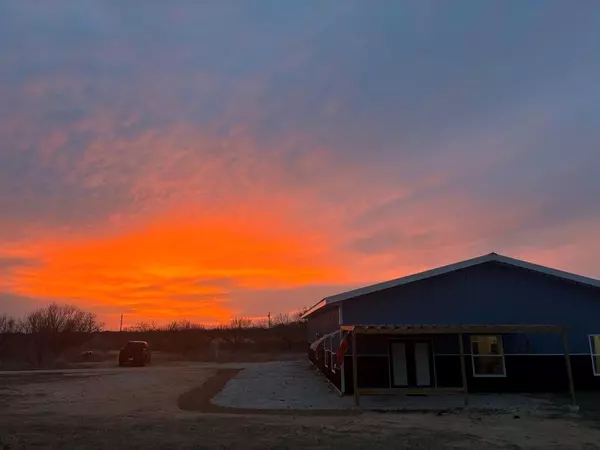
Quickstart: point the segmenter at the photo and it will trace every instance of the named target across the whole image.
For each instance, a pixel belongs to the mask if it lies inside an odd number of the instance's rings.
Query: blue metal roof
[[[307,317],[314,312],[324,307],[328,306],[353,298],[395,287],[441,275],[482,264],[490,262],[496,262],[526,269],[581,284],[600,288],[600,280],[590,278],[551,268],[493,253],[485,255],[418,273],[384,282],[371,285],[324,298],[307,311],[303,317]]]

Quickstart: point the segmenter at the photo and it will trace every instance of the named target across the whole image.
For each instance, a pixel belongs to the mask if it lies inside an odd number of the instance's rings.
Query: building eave
[[[311,315],[315,312],[326,306],[326,299],[322,299],[310,308],[303,314],[299,317],[302,319],[305,319]]]

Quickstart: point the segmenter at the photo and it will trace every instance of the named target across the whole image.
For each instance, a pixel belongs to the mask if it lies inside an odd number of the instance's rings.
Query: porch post
[[[459,332],[458,336],[459,344],[459,350],[461,366],[461,372],[464,394],[464,404],[466,407],[469,403],[469,400],[467,382],[465,362],[464,346],[463,341],[463,334]]]
[[[360,403],[359,398],[358,384],[357,369],[357,357],[356,334],[356,328],[352,332],[352,351],[353,373],[353,380],[354,400],[355,406],[359,406]]]
[[[570,393],[573,407],[577,406],[576,400],[572,370],[569,353],[567,336],[566,332],[566,328],[562,328],[561,335],[564,353],[565,361],[567,371]]]

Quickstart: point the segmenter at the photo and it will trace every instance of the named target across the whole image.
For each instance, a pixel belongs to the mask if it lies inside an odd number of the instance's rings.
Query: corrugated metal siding
[[[501,264],[492,262],[349,300],[343,302],[344,324],[545,324],[559,324],[569,326],[569,342],[571,353],[589,353],[588,334],[600,334],[600,290],[572,283],[553,277]],[[534,353],[561,353],[560,340],[554,336],[527,336],[528,343],[514,342],[514,346],[529,345]]]
[[[310,316],[307,320],[307,338],[308,342],[313,342],[318,334],[321,335],[331,333],[339,329],[339,311],[337,306],[330,309],[318,312]]]

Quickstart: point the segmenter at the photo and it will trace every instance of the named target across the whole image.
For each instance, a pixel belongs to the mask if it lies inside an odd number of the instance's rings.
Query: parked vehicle
[[[123,366],[127,364],[131,364],[137,366],[143,366],[150,363],[151,357],[151,352],[150,347],[146,341],[130,341],[119,351],[119,366]]]

